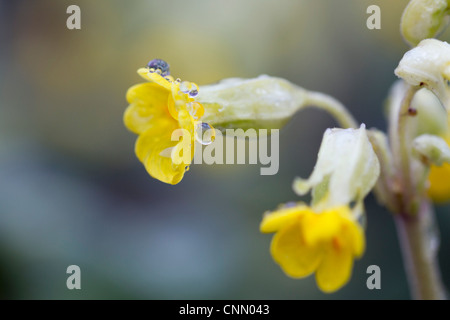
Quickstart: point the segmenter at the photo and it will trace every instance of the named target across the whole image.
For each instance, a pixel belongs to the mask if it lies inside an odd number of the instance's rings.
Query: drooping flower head
[[[149,82],[135,85],[128,90],[126,97],[129,105],[124,114],[124,123],[129,130],[139,135],[135,145],[135,151],[136,155],[151,176],[163,182],[170,184],[176,184],[182,179],[194,156],[195,138],[205,125],[200,120],[204,112],[204,107],[194,99],[198,94],[198,86],[194,83],[173,78],[170,74],[169,65],[165,61],[158,59],[151,60],[146,68],[141,68],[136,72]]]
[[[303,278],[315,272],[318,287],[325,292],[334,292],[347,283],[350,278],[354,259],[359,257],[364,253],[365,241],[363,227],[360,223],[363,213],[363,199],[375,185],[380,172],[378,159],[368,138],[364,124],[358,129],[329,129],[325,132],[315,168],[308,180],[297,179],[294,183],[294,189],[300,196],[312,189],[313,200],[311,206],[302,203],[288,204],[272,212],[266,212],[260,226],[261,232],[270,233],[275,232],[271,245],[271,253],[273,258],[281,267],[286,274],[295,278]]]

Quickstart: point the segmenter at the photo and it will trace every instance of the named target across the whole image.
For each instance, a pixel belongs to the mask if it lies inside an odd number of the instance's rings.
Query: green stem
[[[399,158],[397,162],[398,170],[401,174],[403,200],[403,204],[407,205],[413,202],[413,186],[411,178],[411,165],[410,161],[411,155],[411,146],[410,135],[408,129],[408,120],[410,117],[408,112],[413,98],[418,89],[415,87],[409,87],[399,109],[397,133],[398,137]],[[405,210],[410,213],[410,208]]]
[[[316,107],[324,110],[331,114],[336,120],[342,128],[358,128],[359,126],[357,122],[344,105],[334,98],[325,94],[318,92],[308,91],[306,95],[306,100],[304,105],[308,105]]]
[[[437,299],[446,299],[445,290],[442,284],[440,272],[437,257],[437,253],[439,245],[439,236],[434,221],[434,212],[429,200],[423,199],[421,203],[419,211],[417,215],[405,214],[396,214],[394,215],[405,267],[413,299],[422,299],[426,300]]]

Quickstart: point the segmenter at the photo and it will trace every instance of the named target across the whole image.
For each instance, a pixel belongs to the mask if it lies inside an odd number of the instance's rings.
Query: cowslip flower
[[[327,293],[336,291],[348,282],[351,275],[354,259],[361,257],[364,251],[365,243],[364,231],[352,214],[349,206],[341,206],[330,208],[321,212],[317,212],[304,204],[298,204],[291,207],[287,206],[273,212],[266,213],[259,229],[265,233],[276,232],[272,240],[270,251],[274,260],[281,266],[287,275],[296,278],[303,278],[315,272],[316,281],[319,288]]]
[[[174,184],[180,182],[194,157],[195,150],[203,145],[210,144],[215,138],[215,127],[225,133],[226,129],[279,129],[292,118],[297,111],[309,105],[324,109],[332,114],[344,126],[354,126],[355,122],[342,105],[334,99],[321,93],[309,91],[295,85],[284,79],[265,75],[250,79],[231,78],[222,80],[217,83],[199,87],[193,83],[176,79],[170,76],[168,64],[162,60],[156,59],[151,61],[146,68],[140,68],[137,73],[149,82],[135,85],[128,90],[127,97],[129,105],[124,114],[124,123],[128,129],[139,135],[135,147],[135,153],[151,176],[165,183]]]
[[[128,89],[126,96],[129,105],[124,114],[124,123],[129,130],[139,135],[135,145],[135,151],[136,155],[151,176],[163,182],[170,184],[176,184],[180,182],[193,159],[195,146],[195,138],[206,126],[210,128],[207,124],[199,122],[204,112],[204,107],[194,99],[198,94],[198,86],[194,83],[173,78],[169,73],[169,65],[162,60],[156,59],[149,62],[148,67],[138,69],[137,73],[149,82],[135,85]]]
[[[378,179],[380,170],[378,159],[368,138],[365,126],[361,125],[360,129],[328,129],[324,135],[315,168],[309,179],[295,179],[294,189],[300,196],[311,190],[313,203],[309,206],[303,203],[282,205],[277,211],[266,212],[260,226],[260,231],[266,233],[275,233],[271,245],[271,255],[287,275],[296,278],[303,278],[315,272],[317,285],[323,291],[328,293],[336,291],[348,282],[351,275],[354,259],[362,256],[365,246],[364,230],[359,221],[363,219],[363,199],[371,191]]]

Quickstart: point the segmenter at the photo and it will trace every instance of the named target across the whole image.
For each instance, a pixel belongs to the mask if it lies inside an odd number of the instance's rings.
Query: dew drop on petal
[[[171,75],[170,74],[170,69],[169,65],[166,61],[159,59],[152,59],[147,65],[147,66],[149,69],[153,69],[157,72],[163,76]],[[159,72],[157,71],[160,70]]]
[[[285,208],[293,208],[299,205],[297,204],[299,203],[293,201],[285,203],[282,207]]]
[[[197,85],[195,83],[191,83],[191,88],[189,92],[189,96],[192,97],[196,97],[198,94],[198,89],[199,89]]]
[[[190,82],[188,81],[182,81],[179,86],[181,92],[186,93],[188,93],[191,89],[192,86]]]
[[[198,122],[196,126],[195,135],[195,139],[200,143],[203,145],[208,145],[212,143],[215,139],[215,132],[214,128],[207,123],[202,122]]]
[[[173,77],[169,75],[170,76],[166,76],[164,77],[165,79],[166,80],[172,83],[174,81]]]
[[[154,68],[150,68],[149,71],[150,73],[154,73],[155,71],[155,69]]]

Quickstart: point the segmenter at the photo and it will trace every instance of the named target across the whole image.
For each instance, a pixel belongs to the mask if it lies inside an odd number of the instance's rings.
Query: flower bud
[[[436,95],[447,110],[450,108],[450,91],[449,87],[450,79],[450,46],[447,42],[443,42],[435,39],[427,39],[420,42],[418,46],[406,52],[395,71],[395,74],[406,81],[409,85],[419,87],[424,87],[430,90]]]
[[[413,143],[413,148],[415,155],[429,163],[439,166],[446,162],[450,162],[450,150],[449,146],[445,140],[440,137],[428,134],[424,134],[416,138]]]
[[[415,46],[424,39],[433,38],[443,30],[447,25],[449,20],[448,11],[448,0],[412,0],[404,10],[401,22],[401,32],[403,37],[411,46]]]

